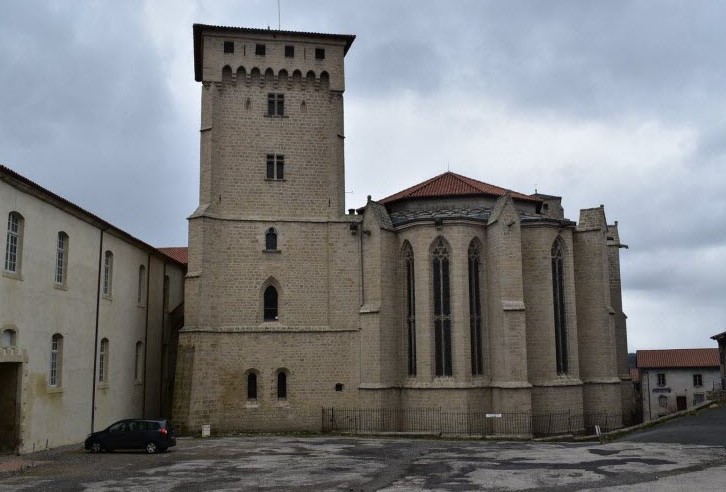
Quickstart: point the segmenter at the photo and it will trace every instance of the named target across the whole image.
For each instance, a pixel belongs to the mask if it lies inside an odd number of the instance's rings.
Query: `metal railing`
[[[596,424],[603,433],[622,427],[622,415],[618,413],[598,413],[576,414],[564,412],[531,415],[527,412],[492,413],[460,410],[447,410],[439,408],[406,408],[402,409],[380,408],[363,409],[355,408],[322,408],[321,432],[341,432],[361,434],[374,433],[404,433],[434,435],[460,435],[488,437],[542,437],[567,434],[584,435],[594,434]]]

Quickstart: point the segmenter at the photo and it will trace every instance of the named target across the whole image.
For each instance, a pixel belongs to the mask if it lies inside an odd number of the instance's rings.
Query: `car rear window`
[[[148,421],[146,423],[146,430],[157,430],[160,428],[160,424],[158,422]]]

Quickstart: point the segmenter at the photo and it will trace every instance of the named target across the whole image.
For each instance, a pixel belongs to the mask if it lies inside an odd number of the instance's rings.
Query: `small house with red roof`
[[[686,410],[705,401],[707,392],[721,388],[721,382],[719,360],[719,350],[715,348],[696,348],[692,349],[642,350],[636,351],[637,368],[640,375],[643,406],[643,418],[645,422],[679,411]]]

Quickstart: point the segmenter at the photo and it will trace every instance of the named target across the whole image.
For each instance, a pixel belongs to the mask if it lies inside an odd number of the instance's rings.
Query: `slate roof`
[[[636,352],[637,362],[637,367],[641,369],[648,368],[684,368],[707,367],[719,367],[719,352],[717,348],[700,348],[696,349],[678,349],[656,350],[639,350]]]
[[[503,188],[460,175],[449,171],[418,184],[378,201],[380,203],[386,204],[405,199],[430,198],[436,198],[475,195],[486,195],[496,197],[504,196],[509,191]],[[511,192],[512,199],[538,203],[542,200],[528,195],[516,192]]]
[[[163,247],[158,249],[160,252],[173,259],[180,263],[187,264],[188,262],[188,247]]]

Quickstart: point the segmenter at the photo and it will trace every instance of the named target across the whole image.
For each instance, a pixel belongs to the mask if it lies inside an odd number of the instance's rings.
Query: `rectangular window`
[[[268,93],[268,105],[267,116],[284,116],[284,94]]]
[[[657,376],[657,382],[658,386],[665,386],[666,384],[666,377],[664,373],[658,373]]]
[[[68,235],[63,232],[59,232],[57,236],[56,266],[55,271],[55,283],[62,286],[66,284],[67,272],[68,250]]]
[[[266,176],[268,180],[284,180],[284,155],[276,154],[267,154],[266,163]]]
[[[264,44],[259,44],[259,43],[255,45],[255,55],[260,56],[265,56],[266,52],[266,45]]]
[[[104,338],[101,342],[100,346],[99,359],[99,373],[98,380],[100,383],[107,382],[108,378],[108,356],[109,344],[108,339]]]
[[[693,386],[695,387],[699,387],[703,386],[702,377],[702,375],[700,374],[694,374],[693,377]]]
[[[103,294],[109,297],[112,293],[113,257],[112,252],[106,250],[104,257],[103,282]]]
[[[48,387],[60,387],[61,385],[62,362],[63,342],[63,337],[59,334],[55,334],[52,338],[49,373],[48,378]]]
[[[703,393],[694,393],[693,398],[693,405],[697,405],[704,402],[705,400],[705,394]]]
[[[6,243],[5,263],[4,267],[7,272],[19,273],[19,261],[21,238],[21,218],[17,213],[11,212],[8,217],[8,221]]]
[[[315,51],[315,59],[321,60],[325,59],[325,49],[323,48],[316,48]]]
[[[234,52],[234,42],[230,41],[225,41],[223,47],[224,53],[229,54],[235,53]]]
[[[285,48],[285,57],[288,58],[293,58],[294,56],[294,46],[290,45],[286,45]]]

